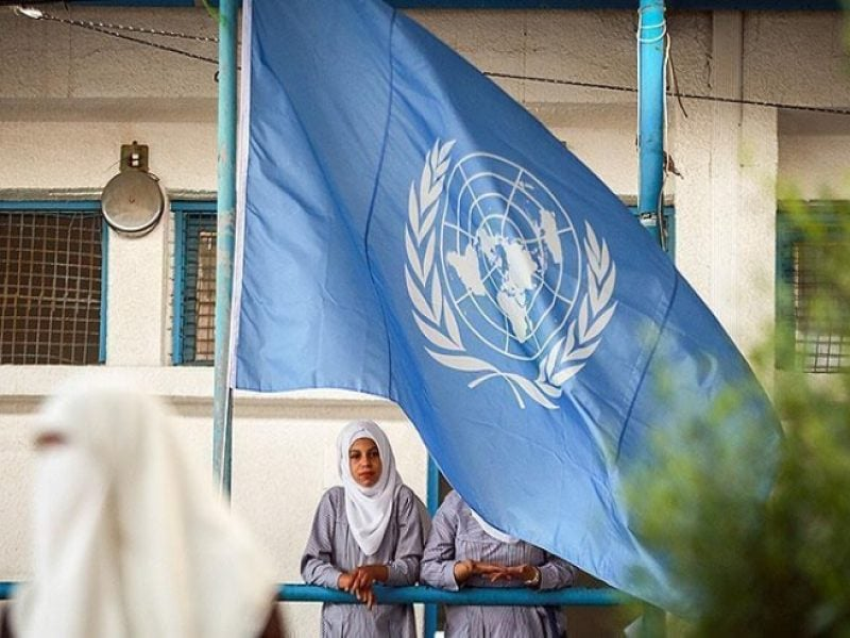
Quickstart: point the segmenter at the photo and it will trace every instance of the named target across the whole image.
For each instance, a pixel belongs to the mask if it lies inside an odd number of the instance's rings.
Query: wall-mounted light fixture
[[[134,236],[142,236],[154,228],[166,207],[166,198],[158,177],[148,171],[148,146],[133,141],[131,145],[121,145],[120,172],[107,183],[102,192],[101,201],[102,212],[105,220],[114,230]]]

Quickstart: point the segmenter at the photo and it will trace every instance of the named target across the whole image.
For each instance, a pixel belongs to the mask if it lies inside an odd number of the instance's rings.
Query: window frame
[[[809,222],[821,228],[827,236],[836,236],[849,229],[850,201],[844,200],[778,201],[776,213],[775,250],[775,284],[774,303],[776,334],[776,342],[774,346],[774,368],[779,371],[809,374],[845,374],[850,371],[850,365],[826,370],[806,368],[806,355],[799,352],[798,327],[796,316],[794,293],[795,289],[793,259],[791,255],[794,245],[804,238],[804,232],[797,226],[792,218],[796,211],[804,209]],[[850,246],[850,233],[844,238]],[[840,219],[844,214],[846,221]]]
[[[38,199],[28,200],[2,199],[0,203],[0,215],[11,214],[22,212],[33,214],[39,213],[72,215],[76,212],[96,212],[102,214],[100,200],[89,199],[71,200],[42,200]],[[109,236],[109,225],[102,218],[101,235],[101,299],[99,317],[99,339],[98,360],[96,364],[71,364],[80,366],[105,364],[107,356],[106,345],[108,324],[107,320],[108,312]],[[55,364],[30,364],[41,366]],[[31,365],[29,364],[9,364],[13,365]]]
[[[173,277],[172,304],[172,345],[171,362],[172,366],[201,367],[208,367],[213,365],[213,361],[185,361],[183,355],[184,338],[183,331],[183,323],[185,310],[184,303],[185,279],[185,261],[187,257],[186,232],[186,214],[198,214],[211,217],[215,219],[217,215],[217,199],[205,199],[203,200],[173,200],[169,203],[174,224]]]

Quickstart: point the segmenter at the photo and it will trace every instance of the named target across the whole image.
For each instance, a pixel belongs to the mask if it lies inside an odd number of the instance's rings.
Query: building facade
[[[214,37],[218,26],[203,8],[161,9],[45,5],[55,19],[32,20],[7,10],[0,14],[0,214],[0,269],[3,273],[0,384],[0,581],[27,578],[29,484],[33,457],[28,430],[39,404],[62,379],[81,372],[93,376],[121,373],[134,384],[171,400],[203,464],[211,462],[213,370],[209,365],[212,297],[209,289],[216,176],[216,66],[207,61],[105,35],[66,21],[94,21]],[[752,352],[776,324],[778,203],[787,196],[807,200],[850,200],[850,116],[726,102],[669,99],[668,150],[678,174],[669,174],[664,192],[672,214],[676,265],[717,315],[743,353]],[[339,428],[350,419],[371,417],[387,427],[404,480],[425,499],[428,454],[405,415],[389,401],[323,389],[269,397],[237,393],[234,418],[233,503],[273,553],[281,582],[299,581],[299,560],[320,494],[336,482],[334,441]],[[793,105],[850,108],[850,60],[843,16],[836,12],[688,12],[668,12],[673,67],[681,93]],[[633,11],[508,11],[418,10],[410,14],[485,72],[635,87],[637,14]],[[500,83],[628,203],[637,195],[636,96],[632,93],[522,79],[499,79]],[[148,146],[150,165],[171,201],[157,225],[144,236],[131,237],[107,228],[98,214],[101,190],[117,172],[121,146],[135,141]],[[285,613],[296,637],[317,635],[317,605],[287,605]],[[86,303],[32,322],[33,308],[44,297],[85,299]],[[144,40],[215,59],[215,44],[144,35]],[[50,251],[75,254],[61,280],[47,283],[32,274],[57,259]],[[79,351],[62,350],[61,342],[85,340]],[[775,369],[759,372],[769,390]],[[43,221],[60,212],[66,225]]]

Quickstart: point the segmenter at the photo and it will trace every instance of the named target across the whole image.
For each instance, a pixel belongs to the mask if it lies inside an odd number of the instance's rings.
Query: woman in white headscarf
[[[421,575],[422,582],[431,586],[454,591],[464,587],[525,587],[537,590],[551,590],[573,585],[577,570],[566,561],[539,548],[507,534],[489,524],[463,501],[458,492],[449,493],[435,515],[423,556]],[[447,606],[445,638],[560,638],[563,634],[563,626],[557,608],[540,606]]]
[[[171,418],[159,401],[116,383],[78,381],[67,386],[45,405],[34,437],[38,452],[34,507],[34,568],[31,580],[16,596],[11,617],[11,633],[21,638],[148,638],[247,638],[282,636],[283,631],[274,601],[275,587],[268,560],[215,494],[211,482],[188,459]]]
[[[424,505],[403,482],[396,469],[392,449],[384,432],[372,421],[355,421],[345,426],[337,439],[339,474],[343,485],[329,489],[319,503],[301,566],[303,578],[309,584],[341,589],[354,594],[364,605],[324,604],[322,614],[322,638],[347,636],[359,638],[411,638],[416,636],[412,605],[376,605],[373,586],[376,582],[388,586],[407,586],[417,583],[424,540]]]

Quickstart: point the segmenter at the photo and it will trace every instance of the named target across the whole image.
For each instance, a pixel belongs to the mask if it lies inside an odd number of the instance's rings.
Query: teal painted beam
[[[639,159],[639,187],[638,214],[658,213],[662,202],[666,84],[665,79],[665,52],[666,30],[664,0],[641,0],[639,12],[638,41],[638,94],[639,126],[638,137]],[[664,246],[663,233],[661,239]]]
[[[426,503],[428,511],[432,519],[436,513],[439,505],[440,472],[435,460],[428,454]],[[437,629],[438,619],[438,610],[436,606],[432,604],[426,604],[424,612],[424,638],[434,638]]]
[[[660,245],[667,250],[667,233],[663,226],[663,186],[666,80],[665,56],[666,28],[664,0],[640,0],[638,31],[638,93],[639,127],[638,136],[639,158],[639,183],[638,214],[657,214]],[[644,608],[641,638],[664,638],[665,616],[662,610],[647,604]]]

